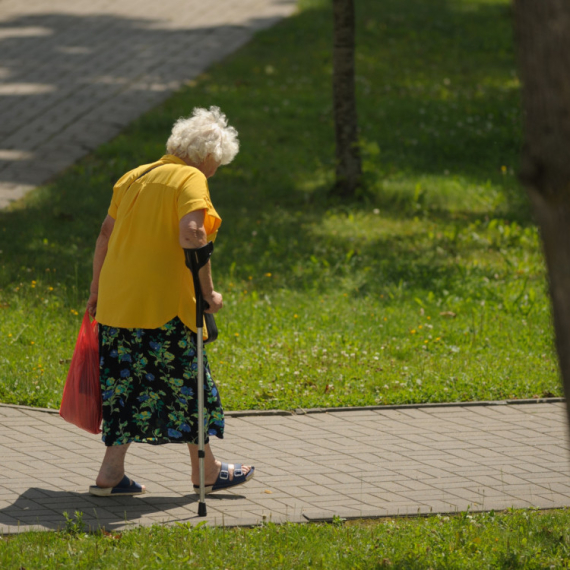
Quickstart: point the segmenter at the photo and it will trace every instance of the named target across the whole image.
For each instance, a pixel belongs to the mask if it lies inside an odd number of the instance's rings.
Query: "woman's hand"
[[[90,296],[87,303],[87,309],[91,317],[91,318],[95,318],[97,305],[98,295],[98,293],[90,293]]]
[[[221,294],[213,290],[212,294],[207,297],[204,297],[204,299],[209,306],[210,307],[204,311],[207,313],[217,313],[223,306],[223,302]]]

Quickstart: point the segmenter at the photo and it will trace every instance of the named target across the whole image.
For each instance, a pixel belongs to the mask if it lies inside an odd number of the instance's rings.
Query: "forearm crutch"
[[[197,353],[197,365],[198,379],[197,383],[198,401],[198,447],[199,469],[199,501],[198,516],[202,517],[208,515],[205,501],[205,450],[204,417],[204,371],[203,350],[204,340],[203,336],[204,316],[204,311],[208,306],[204,300],[199,278],[199,272],[208,262],[213,252],[214,246],[212,241],[204,246],[194,249],[184,249],[186,265],[191,271],[193,280],[196,300]]]

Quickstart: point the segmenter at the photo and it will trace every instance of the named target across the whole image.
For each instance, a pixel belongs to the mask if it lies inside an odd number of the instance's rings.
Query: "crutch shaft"
[[[206,516],[205,493],[205,445],[204,422],[204,377],[203,354],[203,330],[199,327],[197,335],[198,380],[197,384],[198,398],[198,420],[199,424],[198,435],[199,476],[200,480],[199,499],[200,503],[199,507],[199,516]],[[202,508],[205,514],[200,514]]]
[[[208,261],[213,251],[213,243],[211,242],[202,247],[184,250],[186,264],[191,271],[194,284],[196,302],[197,356],[197,387],[198,397],[197,401],[198,409],[198,449],[199,471],[199,497],[198,516],[207,516],[207,511],[205,500],[205,436],[204,431],[205,427],[204,414],[204,363],[203,348],[204,342],[203,327],[205,303],[200,284],[199,271]]]

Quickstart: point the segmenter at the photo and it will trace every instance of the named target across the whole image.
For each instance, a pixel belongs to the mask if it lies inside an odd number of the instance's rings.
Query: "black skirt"
[[[102,438],[106,446],[119,445],[135,442],[155,444],[176,443],[187,443],[198,444],[197,361],[196,336],[176,317],[158,329],[140,329],[118,328],[99,324],[100,380],[103,399],[103,417]],[[223,439],[224,425],[224,415],[218,391],[211,375],[207,358],[204,351],[204,408],[206,443],[210,434]]]

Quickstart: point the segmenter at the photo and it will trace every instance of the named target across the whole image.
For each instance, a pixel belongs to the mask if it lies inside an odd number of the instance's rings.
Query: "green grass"
[[[103,533],[85,534],[71,517],[68,532],[46,533],[29,533],[0,539],[0,566],[7,570],[22,568],[127,569],[198,568],[202,569],[273,568],[281,570],[306,568],[325,569],[458,569],[462,570],[570,568],[570,515],[568,511],[535,512],[526,510],[503,513],[473,514],[465,513],[455,516],[344,523],[339,519],[331,524],[281,525],[268,524],[254,529],[232,529],[185,526],[140,528],[122,533]]]
[[[553,344],[544,268],[536,227],[531,222],[526,199],[515,178],[520,142],[519,86],[514,68],[509,7],[507,0],[363,0],[357,3],[357,96],[367,190],[355,203],[331,201],[326,195],[333,182],[334,154],[331,92],[331,10],[326,0],[302,0],[299,14],[260,34],[251,43],[136,122],[122,134],[0,217],[0,401],[57,408],[88,291],[93,244],[109,203],[113,183],[129,168],[160,158],[173,121],[196,106],[220,105],[240,132],[242,149],[234,163],[221,169],[211,183],[212,199],[224,220],[213,258],[215,285],[224,295],[225,307],[218,320],[222,338],[208,352],[226,409],[282,408],[479,400],[561,395]]]

